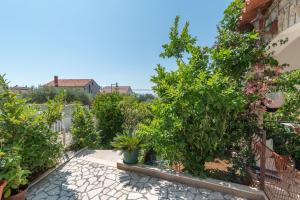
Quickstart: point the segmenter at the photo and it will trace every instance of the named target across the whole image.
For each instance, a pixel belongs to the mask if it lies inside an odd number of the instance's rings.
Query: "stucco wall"
[[[84,87],[84,91],[85,91],[93,95],[95,95],[99,92],[100,88],[100,86],[93,80],[90,84]]]

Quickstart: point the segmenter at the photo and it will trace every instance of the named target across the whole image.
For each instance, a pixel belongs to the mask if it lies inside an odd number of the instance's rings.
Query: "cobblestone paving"
[[[54,200],[58,199],[63,200],[81,199],[85,200],[114,199],[120,200],[125,199],[137,199],[141,200],[148,199],[177,199],[200,200],[221,200],[225,199],[232,200],[242,200],[242,198],[238,198],[204,189],[198,189],[184,185],[146,176],[142,176],[134,173],[125,172],[111,166],[103,165],[97,163],[85,161],[78,158],[73,158],[72,160],[59,170],[56,171],[50,175],[45,179],[29,190],[27,198],[29,200]]]

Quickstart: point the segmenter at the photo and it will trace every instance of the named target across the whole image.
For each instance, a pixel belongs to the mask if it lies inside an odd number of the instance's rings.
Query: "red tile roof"
[[[128,94],[132,93],[132,90],[130,86],[117,86],[119,87],[112,86],[114,87],[108,86],[104,86],[106,87],[101,88],[100,92],[105,93],[109,93],[113,92],[111,91],[116,92],[116,91],[122,94]]]
[[[58,79],[58,87],[83,87],[89,84],[92,80],[93,79]],[[46,86],[54,87],[55,85],[54,80],[46,84]]]

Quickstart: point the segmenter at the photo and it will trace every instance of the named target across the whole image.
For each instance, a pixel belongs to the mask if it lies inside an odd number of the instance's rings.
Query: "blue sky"
[[[216,26],[222,17],[224,10],[232,0],[25,0],[1,0],[0,5],[0,74],[5,74],[11,85],[40,85],[52,80],[55,74],[62,78],[93,78],[102,86],[117,82],[121,85],[130,85],[134,88],[151,88],[150,76],[154,74],[155,65],[159,63],[172,70],[176,67],[172,62],[163,60],[158,56],[162,49],[161,44],[168,42],[168,33],[176,15],[181,16],[181,22],[190,21],[190,32],[198,38],[199,45],[212,45],[216,34]]]

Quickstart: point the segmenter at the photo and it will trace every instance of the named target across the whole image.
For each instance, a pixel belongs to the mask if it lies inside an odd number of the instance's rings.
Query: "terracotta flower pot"
[[[5,187],[6,187],[7,183],[7,181],[3,180],[1,181],[0,182],[0,200],[2,199],[3,192]]]
[[[23,190],[17,194],[11,196],[6,200],[25,200],[26,199],[27,189],[27,188],[24,190]]]

